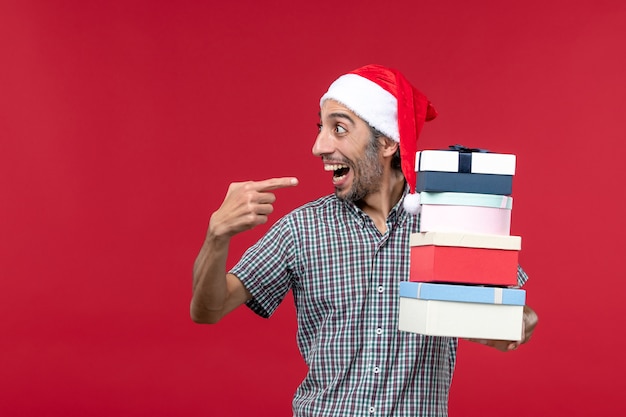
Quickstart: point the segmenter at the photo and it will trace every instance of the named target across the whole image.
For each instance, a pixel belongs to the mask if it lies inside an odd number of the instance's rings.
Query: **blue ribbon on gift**
[[[459,144],[449,145],[450,150],[459,152],[459,173],[471,173],[472,157],[472,152],[487,153],[490,152],[486,149],[474,148],[468,148],[464,146]]]

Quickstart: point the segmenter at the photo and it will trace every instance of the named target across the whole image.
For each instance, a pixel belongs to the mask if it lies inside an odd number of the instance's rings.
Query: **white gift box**
[[[523,311],[525,300],[525,291],[520,289],[423,283],[411,282],[400,282],[399,330],[427,335],[482,339],[517,341],[521,340],[523,328]]]
[[[512,191],[512,180],[515,173],[516,158],[515,154],[506,154],[492,153],[476,149],[469,149],[455,144],[450,150],[424,150],[416,153],[415,167],[417,174],[416,191],[459,192],[504,195],[510,195]]]
[[[477,174],[490,174],[511,176],[515,175],[516,155],[484,152],[462,152],[451,150],[423,150],[416,153],[416,171],[432,171],[461,173],[463,172]]]

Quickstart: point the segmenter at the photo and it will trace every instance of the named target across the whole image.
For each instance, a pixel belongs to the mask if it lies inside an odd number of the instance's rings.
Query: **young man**
[[[298,321],[298,344],[309,371],[293,397],[293,416],[447,416],[448,395],[456,357],[457,339],[427,336],[398,331],[398,282],[409,278],[409,235],[418,231],[419,219],[406,204],[415,188],[414,160],[418,137],[424,122],[435,117],[436,113],[429,101],[396,70],[370,64],[338,78],[321,99],[319,132],[312,153],[321,158],[325,170],[331,172],[335,193],[304,205],[282,218],[248,251],[231,271],[226,271],[228,244],[233,235],[267,222],[275,199],[271,190],[298,185],[296,178],[276,178],[263,181],[231,184],[222,205],[211,217],[205,241],[195,262],[191,316],[197,323],[214,323],[243,303],[259,315],[269,318],[291,289],[293,293]],[[536,323],[536,314],[526,308],[524,342],[529,339]],[[504,351],[517,348],[519,342],[480,341]],[[522,285],[527,278],[520,268],[518,278]]]

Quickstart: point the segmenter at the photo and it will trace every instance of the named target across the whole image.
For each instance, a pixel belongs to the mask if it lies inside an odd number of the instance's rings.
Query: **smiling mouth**
[[[324,166],[324,170],[327,171],[333,171],[333,180],[336,181],[343,179],[346,176],[350,169],[347,165],[339,164],[325,164]]]

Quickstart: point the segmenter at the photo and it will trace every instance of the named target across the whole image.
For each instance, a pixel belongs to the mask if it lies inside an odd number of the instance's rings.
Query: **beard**
[[[351,186],[345,195],[340,195],[339,190],[335,189],[335,194],[339,199],[355,203],[363,199],[369,194],[379,191],[381,186],[381,180],[383,173],[383,168],[379,159],[379,151],[380,145],[378,141],[372,138],[367,147],[363,158],[355,162],[351,161],[346,161],[353,173],[353,181]]]

